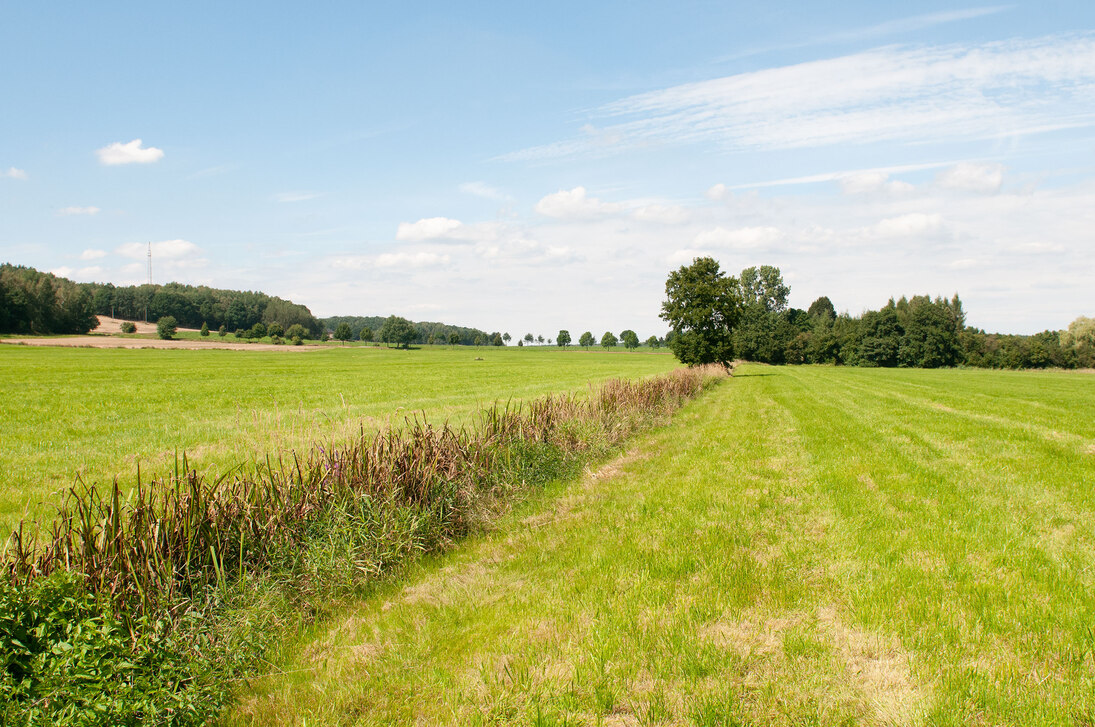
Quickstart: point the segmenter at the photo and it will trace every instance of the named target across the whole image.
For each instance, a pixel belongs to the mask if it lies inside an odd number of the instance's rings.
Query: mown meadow
[[[72,485],[77,474],[86,482],[102,484],[117,476],[126,487],[136,481],[138,463],[145,480],[174,470],[177,455],[186,454],[190,464],[205,472],[224,471],[287,449],[306,448],[317,442],[347,441],[361,431],[399,423],[408,413],[425,412],[431,421],[462,423],[482,405],[498,400],[527,399],[551,392],[574,391],[611,377],[641,377],[669,371],[678,365],[671,355],[550,349],[434,348],[406,351],[358,346],[300,353],[212,350],[105,350],[0,346],[0,524],[4,537],[21,518],[50,518],[62,491]]]
[[[1075,725],[1095,722],[1095,419],[1095,378],[1085,373],[893,370],[750,365],[677,413],[671,425],[640,436],[624,455],[576,480],[555,483],[512,513],[494,529],[446,555],[430,560],[286,646],[271,675],[240,688],[232,724],[327,724],[740,725],[794,724]]]

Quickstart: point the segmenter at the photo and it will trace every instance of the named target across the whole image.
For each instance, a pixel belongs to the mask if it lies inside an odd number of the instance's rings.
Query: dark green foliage
[[[455,332],[450,333],[448,337],[448,341],[450,345],[454,346],[461,343],[461,338],[459,334]]]
[[[249,339],[259,340],[265,337],[267,333],[266,327],[263,323],[259,322],[253,325],[246,335]]]
[[[338,324],[334,330],[333,338],[340,341],[345,342],[349,341],[353,339],[353,333],[348,323],[343,322]]]
[[[568,346],[571,342],[571,337],[570,332],[564,329],[560,330],[556,338],[556,342],[559,347],[564,347]]]
[[[122,333],[128,334],[132,334],[136,333],[136,326],[134,322],[130,321],[125,321],[120,324],[120,329]]]
[[[227,334],[227,327],[223,324],[219,327],[218,332],[218,336],[224,338]]]
[[[46,334],[85,334],[98,324],[94,309],[92,292],[86,287],[65,279],[27,267],[4,264],[0,266],[0,333]]]
[[[676,334],[667,344],[680,361],[689,365],[713,363],[727,364],[733,357],[733,330],[740,316],[741,306],[737,279],[725,277],[714,258],[695,258],[693,263],[669,274],[666,284],[666,300],[662,306],[661,318],[669,323]]]
[[[504,340],[499,332],[495,332],[491,334],[490,341],[492,346],[504,346]]]
[[[288,327],[285,332],[285,337],[291,339],[299,338],[303,340],[308,337],[308,332],[304,327],[299,324],[295,324]]]
[[[415,326],[408,319],[393,315],[385,320],[378,333],[379,340],[389,346],[394,345],[406,349],[418,336]]]
[[[360,329],[358,336],[359,340],[363,342],[371,342],[373,339],[373,332],[371,328],[365,326]]]
[[[169,340],[173,338],[177,331],[178,326],[175,318],[171,316],[163,316],[157,322],[157,333],[160,339]]]
[[[661,343],[657,336],[651,336],[644,342],[647,346],[653,349],[658,349]]]
[[[267,334],[272,337],[279,338],[285,335],[285,328],[279,322],[275,321],[267,325]]]
[[[601,339],[601,346],[606,349],[614,347],[618,345],[618,339],[614,333],[610,332],[606,332]]]
[[[585,348],[589,348],[591,346],[595,344],[595,339],[593,335],[589,330],[580,335],[579,344]]]
[[[198,327],[204,322],[216,327],[225,326],[225,330],[250,329],[257,323],[270,324],[276,322],[287,328],[294,324],[300,324],[312,334],[318,335],[322,326],[305,306],[257,292],[213,289],[206,286],[193,286],[171,283],[164,285],[149,285],[116,287],[111,284],[88,284],[84,286],[92,295],[95,314],[110,315],[112,311],[119,317],[135,319],[147,317],[151,319],[171,315],[184,327]]]
[[[200,330],[200,336],[205,337],[209,337],[210,333],[208,326],[204,321]]]
[[[836,318],[836,310],[830,299],[826,296],[821,296],[814,301],[807,310],[808,315],[812,318],[816,318],[823,317],[832,320]]]
[[[484,340],[489,340],[490,336],[482,330],[434,322],[410,322],[414,331],[414,336],[407,344],[420,344],[427,343],[432,335],[436,343],[450,341],[452,333],[458,334],[457,344],[472,345],[476,336],[483,336]],[[387,319],[379,316],[336,316],[322,319],[322,323],[330,330],[336,330],[339,323],[345,322],[350,326],[352,333],[351,340],[360,338],[362,329],[367,328],[373,332],[372,341],[384,342],[379,333]]]
[[[620,340],[628,350],[633,350],[639,347],[640,342],[636,333],[633,330],[627,329],[620,333]]]

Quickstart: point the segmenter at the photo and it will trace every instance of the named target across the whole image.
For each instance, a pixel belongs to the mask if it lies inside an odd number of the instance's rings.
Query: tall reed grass
[[[364,431],[349,445],[278,454],[249,472],[237,471],[211,478],[191,469],[183,455],[172,477],[125,488],[116,481],[106,487],[77,484],[65,496],[56,519],[45,527],[22,523],[9,539],[1,562],[7,582],[0,601],[51,577],[78,578],[104,608],[118,614],[136,643],[150,623],[170,622],[208,602],[208,593],[223,593],[268,573],[288,574],[281,586],[301,599],[329,592],[330,581],[364,582],[419,553],[439,551],[474,528],[511,490],[562,475],[594,453],[606,452],[636,430],[660,420],[725,372],[717,367],[684,369],[641,381],[612,380],[582,396],[549,396],[527,403],[496,404],[483,410],[473,424],[459,428],[432,424],[419,415],[404,427],[371,434]]]

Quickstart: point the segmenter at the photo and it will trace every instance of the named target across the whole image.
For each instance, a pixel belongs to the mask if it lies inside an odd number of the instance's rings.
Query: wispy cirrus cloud
[[[81,215],[92,216],[97,214],[102,210],[95,206],[70,206],[58,210],[57,214],[60,216],[68,216]]]
[[[26,171],[12,166],[6,170],[0,170],[0,177],[5,177],[20,180],[28,180],[28,175]]]
[[[650,144],[714,143],[726,150],[785,150],[845,144],[946,142],[989,139],[1095,125],[1095,33],[1076,34],[968,45],[915,47],[894,46],[843,56],[680,85],[621,99],[596,109],[591,115],[604,121],[595,139],[587,135],[521,150],[501,157],[514,162],[592,154],[608,154]]]

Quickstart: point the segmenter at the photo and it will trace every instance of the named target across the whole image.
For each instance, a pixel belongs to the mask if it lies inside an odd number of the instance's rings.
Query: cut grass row
[[[673,425],[641,438],[628,455],[579,482],[557,484],[486,537],[430,563],[289,647],[277,673],[249,686],[229,721],[238,724],[698,724],[957,724],[1064,725],[1091,723],[1095,715],[1095,526],[1095,424],[1095,389],[1091,375],[984,371],[896,371],[751,366],[678,414]]]
[[[527,399],[551,392],[576,390],[611,377],[643,377],[676,368],[673,356],[546,351],[534,355],[511,349],[393,351],[369,348],[346,348],[289,357],[279,352],[74,349],[0,346],[0,532],[6,533],[22,518],[49,518],[61,492],[80,475],[87,481],[104,483],[117,475],[125,483],[135,481],[138,462],[144,478],[173,471],[176,453],[186,452],[192,465],[206,471],[223,470],[282,449],[307,447],[317,441],[347,441],[363,426],[375,428],[415,411],[426,411],[432,421],[464,421],[480,404],[509,399]]]

